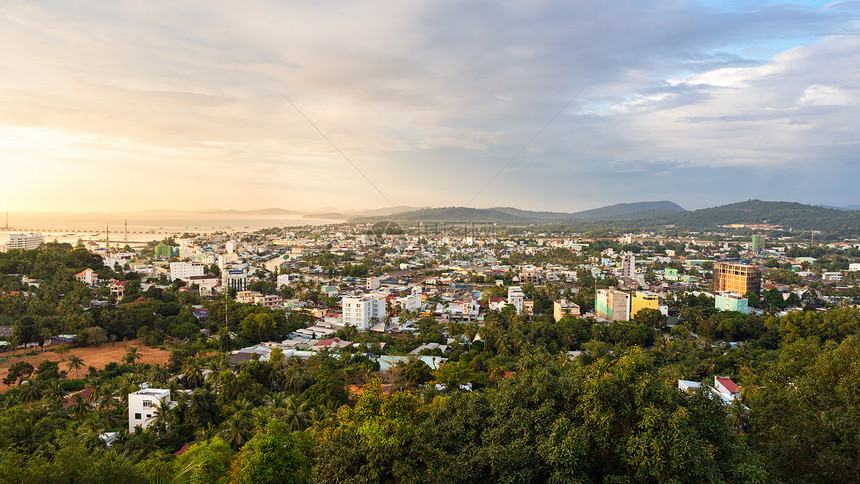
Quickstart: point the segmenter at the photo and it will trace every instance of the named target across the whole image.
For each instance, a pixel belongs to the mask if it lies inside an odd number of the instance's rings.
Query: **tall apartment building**
[[[596,317],[612,321],[625,321],[630,319],[630,294],[612,288],[607,289],[599,289],[596,291],[595,306],[595,313]]]
[[[349,324],[362,331],[366,331],[370,328],[371,318],[375,318],[380,321],[386,316],[386,299],[380,296],[375,294],[374,295],[354,296],[348,296],[343,298],[342,303],[342,318],[344,325]]]
[[[743,295],[750,291],[759,294],[761,289],[761,275],[758,267],[750,265],[740,264],[734,264],[718,262],[714,264],[713,275],[713,292],[717,292],[730,291],[738,294]]]
[[[632,279],[635,278],[635,256],[631,251],[623,253],[621,276]]]
[[[170,280],[174,281],[178,279],[189,282],[191,277],[204,275],[204,264],[196,262],[170,262]]]
[[[222,272],[222,284],[225,289],[233,288],[239,291],[245,290],[247,286],[247,276],[244,269],[229,269]]]
[[[751,250],[756,253],[760,253],[765,249],[764,240],[765,240],[763,235],[752,235],[752,245]]]
[[[0,247],[4,253],[5,251],[18,249],[21,250],[32,250],[38,248],[44,241],[44,236],[40,233],[26,233],[28,234],[20,233],[21,234],[10,233],[8,236],[8,242]]]

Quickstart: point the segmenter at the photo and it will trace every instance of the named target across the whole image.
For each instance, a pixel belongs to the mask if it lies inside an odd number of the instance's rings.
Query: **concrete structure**
[[[19,233],[21,234],[11,233],[8,236],[8,242],[0,246],[3,252],[10,250],[32,250],[38,248],[44,241],[44,236],[40,233]]]
[[[625,321],[630,319],[630,294],[612,288],[607,289],[599,289],[596,291],[595,306],[595,313],[596,317],[611,321]]]
[[[128,395],[129,413],[129,433],[133,432],[136,426],[141,426],[144,430],[150,425],[156,410],[161,401],[169,401],[174,407],[176,402],[170,402],[170,390],[166,389],[144,388]]]
[[[379,296],[379,295],[354,296],[348,296],[343,298],[343,307],[342,318],[344,325],[349,324],[355,327],[359,330],[365,331],[369,329],[371,325],[371,318],[375,318],[380,321],[385,317],[386,313],[385,298]]]
[[[714,389],[721,394],[734,399],[740,397],[740,390],[737,384],[730,378],[726,376],[715,376]]]
[[[635,256],[632,252],[628,251],[623,254],[621,274],[620,275],[627,278],[634,279],[635,277]]]
[[[516,309],[517,314],[522,313],[523,309],[524,298],[524,294],[520,286],[509,286],[508,289],[508,294],[507,303],[513,305]]]
[[[247,283],[247,276],[244,269],[227,269],[222,272],[222,285],[227,289],[231,288],[240,291],[246,289]]]
[[[736,293],[729,291],[715,293],[715,308],[725,311],[735,311],[745,313],[749,313],[748,299]]]
[[[570,302],[566,299],[562,299],[554,302],[554,318],[556,322],[560,321],[564,316],[569,315],[579,318],[581,316],[581,312],[580,307],[576,304]]]
[[[761,253],[764,249],[764,235],[752,235],[752,244],[751,251],[757,253]]]
[[[274,308],[278,308],[283,307],[284,301],[282,297],[278,295],[259,295],[254,297],[254,304],[274,309]]]
[[[376,277],[368,277],[366,280],[366,288],[368,291],[372,291],[377,290],[380,286],[380,278]]]
[[[174,281],[178,279],[182,280],[186,282],[190,282],[190,278],[194,276],[200,276],[204,275],[204,264],[196,262],[170,262],[170,280]]]
[[[214,275],[201,275],[197,276],[191,276],[188,281],[191,284],[198,284],[198,293],[202,296],[212,296],[214,289],[219,283],[219,278]]]
[[[758,267],[750,265],[740,264],[732,264],[719,262],[714,264],[713,275],[713,288],[714,292],[730,291],[739,294],[745,294],[750,291],[758,294],[761,290],[761,275]]]
[[[640,309],[651,309],[660,310],[659,299],[659,295],[655,293],[647,291],[637,291],[632,297],[630,315],[633,319]]]
[[[417,311],[421,309],[422,303],[422,298],[420,293],[414,293],[414,292],[404,297],[401,297],[399,301],[402,309],[406,311]]]
[[[849,263],[849,271],[852,272],[860,272],[860,263]]]

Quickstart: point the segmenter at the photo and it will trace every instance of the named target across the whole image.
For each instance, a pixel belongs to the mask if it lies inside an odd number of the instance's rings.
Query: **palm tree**
[[[40,395],[38,390],[32,383],[28,382],[27,384],[20,386],[20,392],[19,394],[21,399],[25,404],[29,404],[40,399]]]
[[[224,422],[220,435],[231,447],[234,451],[239,449],[246,442],[252,437],[252,433],[250,432],[248,419],[241,414],[237,412]]]
[[[86,416],[90,409],[89,405],[83,398],[82,393],[79,392],[72,396],[71,401],[72,404],[69,408],[69,414],[74,417],[78,419],[82,419]]]
[[[76,378],[79,378],[79,369],[84,366],[83,359],[75,355],[70,355],[68,359],[67,365],[70,370],[74,369],[76,374]]]
[[[137,347],[132,346],[128,348],[126,354],[123,356],[122,361],[127,364],[131,365],[135,365],[137,361],[142,360],[142,355],[138,353]]]
[[[43,400],[47,403],[57,405],[62,405],[65,401],[65,393],[59,383],[59,381],[48,389],[43,396]]]
[[[154,428],[158,429],[159,431],[163,431],[167,426],[171,424],[173,419],[171,409],[172,411],[171,401],[167,398],[158,401],[154,406],[154,410],[152,423]]]
[[[185,381],[186,386],[195,387],[199,386],[203,381],[203,376],[201,371],[198,365],[194,362],[190,362],[183,371],[183,377]]]
[[[170,375],[169,371],[166,364],[164,365],[156,363],[151,368],[149,372],[149,380],[155,385],[160,387],[166,383]]]
[[[304,430],[307,426],[307,402],[298,405],[296,395],[291,395],[286,401],[284,406],[285,412],[284,419],[291,431],[297,431]]]

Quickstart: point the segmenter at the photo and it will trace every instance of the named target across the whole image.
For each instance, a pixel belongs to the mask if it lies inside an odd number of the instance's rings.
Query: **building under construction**
[[[714,264],[713,273],[713,292],[730,291],[740,295],[743,295],[750,291],[759,294],[761,290],[761,274],[758,267],[750,265],[724,263],[720,262]]]

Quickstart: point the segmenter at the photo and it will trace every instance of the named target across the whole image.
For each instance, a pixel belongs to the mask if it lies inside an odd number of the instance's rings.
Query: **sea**
[[[48,243],[53,241],[75,243],[79,241],[93,241],[103,244],[109,236],[111,246],[128,244],[132,247],[138,247],[152,241],[189,233],[193,234],[251,232],[265,228],[284,227],[313,226],[341,223],[345,220],[305,218],[300,215],[218,214],[165,211],[154,212],[51,213],[47,212],[8,212],[8,223],[5,212],[0,212],[0,243],[4,243],[9,233],[41,232]]]

